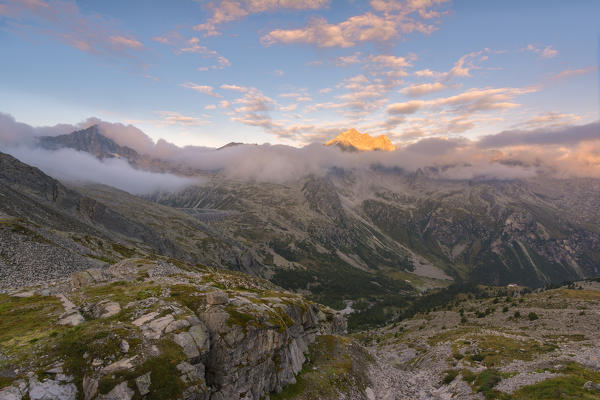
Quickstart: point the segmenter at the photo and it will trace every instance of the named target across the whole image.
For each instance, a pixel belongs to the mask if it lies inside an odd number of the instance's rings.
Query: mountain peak
[[[366,133],[361,133],[354,129],[350,129],[343,132],[335,138],[329,141],[325,145],[327,146],[336,145],[346,150],[370,151],[374,150],[391,151],[395,150],[395,146],[391,142],[387,136],[383,135],[373,137]]]
[[[71,148],[80,151],[87,152],[100,159],[109,158],[124,158],[130,161],[137,160],[139,156],[136,151],[128,147],[119,145],[112,140],[101,133],[98,125],[92,125],[90,127],[67,134],[56,136],[43,136],[39,138],[39,144],[46,149],[55,150],[62,148]]]

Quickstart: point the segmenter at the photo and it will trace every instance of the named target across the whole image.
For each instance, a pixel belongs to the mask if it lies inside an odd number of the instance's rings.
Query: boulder
[[[96,394],[97,393],[99,381],[86,375],[83,379],[82,383],[84,398],[84,400],[92,400]]]
[[[135,391],[129,388],[127,382],[123,382],[113,388],[108,394],[98,396],[98,400],[131,400],[135,393]]]
[[[209,351],[210,347],[209,332],[205,325],[202,323],[192,326],[188,331],[195,343],[201,353],[205,353]]]
[[[151,380],[151,372],[149,372],[145,374],[140,376],[135,379],[136,385],[140,394],[140,395],[144,396],[150,392]]]
[[[174,335],[174,342],[178,344],[182,349],[185,355],[190,359],[194,359],[200,356],[200,353],[197,346],[195,341],[192,336],[189,332],[184,332]]]
[[[77,389],[75,385],[71,383],[65,384],[59,381],[49,379],[39,382],[34,376],[30,378],[29,385],[29,398],[32,400],[53,400],[57,399],[66,400],[76,400],[77,396]]]
[[[220,290],[215,290],[217,291],[208,292],[206,295],[206,300],[208,305],[220,305],[227,304],[229,300],[229,299],[228,295],[224,292]]]

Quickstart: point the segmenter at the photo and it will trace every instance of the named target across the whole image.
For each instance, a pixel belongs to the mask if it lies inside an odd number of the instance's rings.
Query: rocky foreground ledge
[[[345,318],[328,308],[308,301],[297,295],[285,292],[266,281],[232,272],[144,259],[126,259],[105,270],[95,269],[74,273],[69,280],[60,280],[34,287],[6,290],[0,296],[0,399],[161,399],[259,399],[281,391],[285,386],[296,382],[295,376],[302,368],[309,345],[320,335],[345,333]]]

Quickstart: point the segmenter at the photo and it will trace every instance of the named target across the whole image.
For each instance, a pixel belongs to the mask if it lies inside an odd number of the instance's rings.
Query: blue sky
[[[0,0],[0,111],[31,125],[75,124],[89,117],[135,125],[155,139],[162,138],[179,145],[221,146],[229,141],[302,145],[312,142],[323,142],[352,127],[373,134],[387,134],[395,143],[408,143],[431,137],[472,139],[506,130],[552,129],[559,126],[578,125],[598,120],[598,66],[600,1],[567,1],[317,0],[102,1]]]

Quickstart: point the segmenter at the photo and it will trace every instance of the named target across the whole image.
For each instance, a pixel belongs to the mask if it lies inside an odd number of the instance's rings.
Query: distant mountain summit
[[[366,133],[361,133],[354,129],[350,129],[342,133],[335,138],[327,142],[325,145],[328,146],[336,145],[345,150],[356,151],[371,151],[375,150],[390,151],[394,151],[395,147],[391,142],[387,136],[383,135],[373,137]]]
[[[89,153],[100,159],[111,158],[122,158],[127,160],[131,163],[134,163],[140,159],[140,155],[134,150],[128,147],[119,145],[112,140],[101,134],[98,125],[94,125],[85,129],[73,132],[69,134],[54,136],[45,136],[39,138],[39,144],[44,148],[51,150],[55,150],[63,148],[68,148]]]

